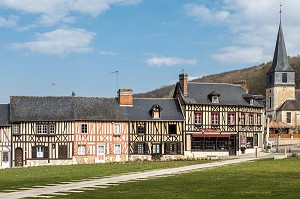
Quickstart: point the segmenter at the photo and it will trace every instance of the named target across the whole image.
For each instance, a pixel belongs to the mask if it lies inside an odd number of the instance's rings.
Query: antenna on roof
[[[54,94],[55,97],[55,91],[56,83],[54,82],[52,82],[52,83]]]
[[[117,70],[110,73],[115,74],[116,74],[117,80],[116,78],[117,84],[117,92],[119,88],[118,83],[118,76],[119,70],[118,72]]]

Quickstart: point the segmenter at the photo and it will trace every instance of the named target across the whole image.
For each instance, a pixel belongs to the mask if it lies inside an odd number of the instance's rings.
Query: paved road
[[[182,172],[186,172],[195,170],[228,165],[240,163],[257,159],[254,156],[245,155],[240,158],[203,164],[173,168],[154,170],[137,173],[124,174],[124,175],[108,177],[104,178],[94,179],[85,180],[77,182],[69,182],[64,184],[60,184],[44,186],[21,190],[16,190],[12,192],[0,192],[0,199],[14,199],[28,197],[49,197],[57,195],[67,195],[68,193],[81,192],[100,188],[104,188],[118,184],[123,183],[130,181],[134,181],[143,180],[147,179],[151,177],[164,177],[170,175],[174,175]],[[261,158],[266,158],[273,154],[260,153],[259,156]]]

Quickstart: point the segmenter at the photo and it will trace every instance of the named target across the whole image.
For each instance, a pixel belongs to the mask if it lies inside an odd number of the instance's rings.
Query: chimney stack
[[[122,106],[133,106],[133,90],[131,89],[119,89],[118,91],[118,95],[119,105]]]
[[[181,87],[183,94],[184,95],[186,96],[188,93],[188,75],[187,73],[183,73],[179,75],[179,83]]]
[[[249,90],[248,85],[246,81],[247,80],[241,80],[241,81],[234,83],[238,85],[239,85],[244,89],[246,93],[249,93]]]

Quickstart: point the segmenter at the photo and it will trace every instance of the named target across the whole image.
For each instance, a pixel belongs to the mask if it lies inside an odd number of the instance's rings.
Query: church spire
[[[273,59],[272,66],[268,72],[268,73],[277,72],[294,72],[294,69],[289,65],[288,60],[285,44],[284,39],[281,22],[281,15],[282,11],[281,8],[282,4],[280,4],[280,18],[279,29],[278,31],[276,44]]]

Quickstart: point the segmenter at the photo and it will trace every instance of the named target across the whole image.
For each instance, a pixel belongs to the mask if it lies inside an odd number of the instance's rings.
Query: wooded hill
[[[218,83],[235,83],[245,79],[248,85],[250,94],[258,94],[265,95],[266,83],[266,73],[270,68],[273,62],[268,62],[268,63],[243,69],[211,75],[200,77],[202,78],[192,80],[191,82],[195,82]],[[136,94],[133,96],[144,98],[165,98],[172,97],[176,85],[171,85],[169,86],[165,86],[154,90],[149,92]],[[300,89],[300,55],[293,57],[289,57],[289,63],[291,67],[295,69],[296,87]]]

